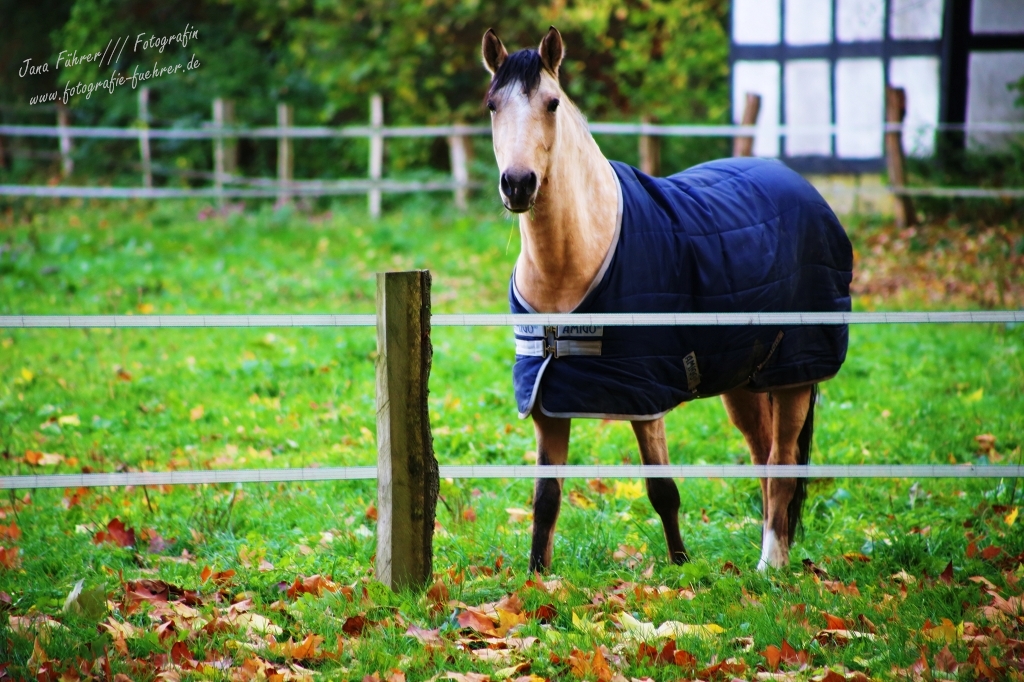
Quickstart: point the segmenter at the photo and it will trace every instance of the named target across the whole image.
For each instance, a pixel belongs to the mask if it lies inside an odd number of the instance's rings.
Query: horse
[[[518,216],[522,247],[510,279],[509,297],[512,313],[849,311],[852,250],[848,237],[827,203],[806,180],[776,160],[746,158],[708,162],[667,178],[652,178],[629,166],[607,160],[589,132],[586,120],[559,85],[559,68],[564,57],[563,36],[552,26],[537,47],[510,54],[492,29],[482,37],[482,58],[491,78],[486,97],[499,176],[499,195],[506,210]],[[564,480],[544,476],[543,467],[567,463],[572,418],[630,420],[644,465],[669,464],[663,415],[686,400],[720,395],[731,423],[742,433],[754,463],[761,465],[807,464],[810,458],[817,384],[835,375],[845,359],[849,334],[846,326],[609,327],[520,325],[515,328],[516,361],[512,372],[520,418],[532,417],[536,436],[539,472],[535,482],[529,570],[550,569]],[[806,495],[806,478],[762,478],[763,522],[759,571],[786,567]],[[680,496],[671,478],[646,479],[648,498],[662,522],[670,561],[689,561],[679,528]]]

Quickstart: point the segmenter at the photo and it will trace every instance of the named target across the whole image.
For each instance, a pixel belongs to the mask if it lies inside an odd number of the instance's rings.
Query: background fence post
[[[378,449],[378,512],[375,568],[377,580],[394,589],[423,586],[432,579],[432,541],[439,484],[438,464],[433,452],[427,402],[428,384],[432,355],[430,335],[430,273],[426,270],[378,273],[376,297],[378,354],[376,368],[377,439]]]
[[[748,126],[756,125],[759,113],[761,102],[761,96],[754,93],[746,93],[745,105],[743,115],[741,121],[741,125]],[[735,136],[733,140],[733,157],[753,156],[754,136],[744,136]]]
[[[639,138],[639,158],[640,170],[644,173],[651,176],[657,176],[660,172],[660,138],[651,135],[641,134]],[[648,117],[644,115],[641,119],[641,124],[647,124],[653,121]]]
[[[383,137],[379,130],[384,122],[382,97],[378,94],[372,94],[370,101],[370,125],[376,129],[370,139],[369,166],[369,180],[378,182],[382,177],[384,146]],[[371,217],[375,219],[380,217],[381,211],[381,190],[373,187],[368,194],[368,209]]]
[[[218,193],[222,193],[224,181],[229,181],[237,166],[237,140],[229,140],[222,136],[216,136],[214,140],[214,173],[215,187]],[[213,115],[214,127],[219,129],[232,127],[235,123],[234,110],[234,101],[216,97],[213,102]],[[223,197],[219,200],[223,203]]]
[[[454,202],[457,209],[464,210],[468,207],[468,138],[463,135],[450,135],[448,139],[452,177],[455,187],[453,194]]]
[[[72,156],[73,149],[71,136],[62,130],[59,137],[59,145],[61,160],[61,167],[62,177],[67,178],[73,173],[74,167],[74,162]],[[65,129],[68,127],[70,118],[68,108],[62,103],[57,103],[57,109],[58,127]]]
[[[291,198],[291,192],[290,188],[293,179],[294,159],[292,139],[282,134],[278,139],[278,161],[277,165],[278,185],[277,205],[281,206],[290,202]],[[279,128],[289,128],[293,126],[293,109],[290,105],[280,102],[277,106],[277,124]]]
[[[885,149],[890,187],[894,189],[903,189],[906,184],[905,159],[902,144],[902,135],[900,130],[885,132]],[[904,88],[895,88],[886,86],[886,124],[903,124],[906,112],[906,97]],[[911,197],[895,194],[893,205],[896,227],[905,228],[916,224],[916,216]]]
[[[142,183],[144,188],[151,188],[153,184],[149,124],[150,120],[148,108],[149,100],[149,87],[140,87],[138,94],[139,143],[142,169]]]

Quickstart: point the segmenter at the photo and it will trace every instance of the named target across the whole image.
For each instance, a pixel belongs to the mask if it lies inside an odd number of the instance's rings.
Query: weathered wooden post
[[[138,94],[138,116],[140,157],[142,168],[142,183],[144,188],[152,188],[153,184],[149,126],[150,119],[148,108],[150,91],[148,87],[140,87]]]
[[[639,156],[640,170],[648,175],[655,176],[659,175],[660,171],[660,139],[656,136],[645,134],[641,134],[639,138]],[[642,126],[652,122],[649,116],[643,116],[641,119]]]
[[[70,125],[69,121],[70,117],[68,108],[62,103],[57,103],[57,109],[58,127],[62,129],[59,135],[59,147],[61,159],[61,165],[62,175],[65,179],[73,173],[74,163],[72,156],[73,149],[71,136],[66,130]]]
[[[428,384],[432,355],[430,336],[430,273],[426,270],[378,273],[376,298],[378,354],[376,368],[377,433],[378,455],[378,505],[376,567],[376,579],[395,590],[426,585],[432,578],[432,541],[439,484],[438,464],[434,456],[427,404]]]
[[[277,205],[281,206],[291,202],[291,187],[294,169],[294,157],[292,140],[282,131],[278,141],[278,151],[277,166],[278,182]],[[277,106],[277,128],[285,129],[293,126],[293,109],[290,105],[281,102]]]
[[[468,138],[463,135],[450,135],[448,139],[452,177],[455,187],[453,194],[454,202],[457,209],[466,210],[468,203]]]
[[[888,173],[890,186],[895,190],[903,189],[906,184],[905,159],[902,144],[902,135],[900,130],[887,131],[885,135],[885,145]],[[886,86],[886,124],[902,124],[905,118],[906,108],[905,89]],[[906,228],[916,224],[916,216],[911,197],[894,194],[894,217],[897,227]]]
[[[754,93],[746,93],[744,112],[741,121],[741,125],[746,126],[752,126],[756,124],[758,118],[761,101],[761,96]],[[733,138],[733,157],[753,156],[754,136],[740,135]]]
[[[237,143],[235,139],[228,140],[223,135],[219,135],[214,138],[214,181],[217,194],[222,194],[224,184],[237,169]],[[233,101],[222,98],[215,98],[213,102],[213,125],[218,130],[233,126],[235,121],[235,109]],[[223,203],[223,196],[219,199]]]
[[[370,101],[370,124],[375,129],[370,138],[369,165],[369,179],[373,182],[379,181],[382,177],[384,146],[383,136],[380,131],[384,122],[382,97],[378,94],[373,94]],[[381,211],[381,190],[375,187],[368,192],[368,209],[371,217],[375,219],[380,217]]]

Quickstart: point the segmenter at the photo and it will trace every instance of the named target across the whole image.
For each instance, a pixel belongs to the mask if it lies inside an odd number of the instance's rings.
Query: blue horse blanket
[[[667,178],[653,178],[623,163],[611,162],[620,187],[617,233],[595,281],[573,313],[652,312],[822,312],[851,310],[852,245],[830,206],[806,180],[776,160],[734,158],[706,163]],[[516,326],[516,357],[513,374],[518,411],[523,418],[537,406],[549,416],[640,420],[657,418],[686,400],[719,394],[743,385],[756,392],[816,382],[835,376],[845,358],[849,338],[847,326],[589,327]],[[536,313],[518,293],[513,274],[509,296],[512,313]]]

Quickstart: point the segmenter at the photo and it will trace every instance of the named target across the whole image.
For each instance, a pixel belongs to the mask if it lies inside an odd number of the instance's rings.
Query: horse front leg
[[[647,478],[646,483],[649,500],[662,521],[670,559],[674,564],[681,564],[689,560],[681,537],[678,514],[680,505],[679,493],[675,481],[669,478]],[[646,465],[665,465],[669,463],[663,418],[652,420],[631,422],[639,447],[642,461]]]
[[[560,509],[563,483],[563,479],[547,478],[538,477],[535,482],[533,505],[533,531],[529,565],[530,572],[544,571],[550,567],[553,549],[554,532]],[[537,445],[538,465],[542,467],[546,465],[563,465],[567,462],[571,420],[567,418],[554,418],[543,415],[538,407],[532,413],[535,429]]]

